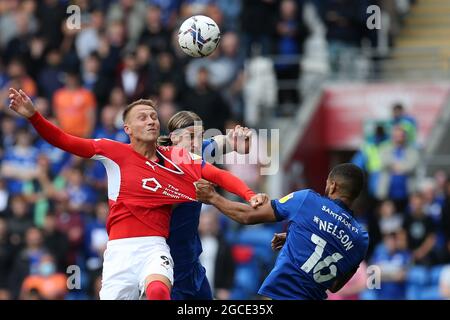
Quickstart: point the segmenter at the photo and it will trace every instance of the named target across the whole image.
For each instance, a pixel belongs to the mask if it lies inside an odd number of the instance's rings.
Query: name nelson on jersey
[[[319,230],[322,230],[332,235],[338,239],[343,245],[346,251],[350,250],[354,246],[352,241],[351,241],[349,236],[346,234],[344,230],[340,229],[339,228],[339,231],[337,226],[329,222],[322,220],[316,216],[314,216],[313,221],[319,226]]]

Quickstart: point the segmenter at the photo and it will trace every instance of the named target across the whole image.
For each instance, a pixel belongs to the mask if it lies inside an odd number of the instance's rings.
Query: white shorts
[[[102,279],[102,287],[100,291],[100,300],[137,300],[142,296],[145,291],[145,280],[148,275],[155,274],[162,275],[168,278],[173,285],[173,261],[171,256],[169,247],[166,242],[165,238],[156,236],[140,237],[120,239],[108,241],[107,248],[104,253],[104,257]]]

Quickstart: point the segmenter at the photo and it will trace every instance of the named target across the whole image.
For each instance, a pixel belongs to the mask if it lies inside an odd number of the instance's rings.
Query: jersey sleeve
[[[272,200],[271,203],[273,209],[276,217],[278,221],[285,220],[292,220],[294,216],[298,213],[305,199],[308,194],[309,190],[304,190],[300,191],[297,191],[289,194],[280,199]]]
[[[207,139],[203,140],[202,145],[202,158],[205,159],[209,159],[214,157],[218,146],[216,141],[215,140],[211,138],[212,139]]]
[[[91,141],[93,141],[95,156],[92,158],[95,159],[102,157],[109,158],[109,159],[116,160],[123,157],[127,157],[127,155],[130,150],[126,149],[121,150],[125,145],[125,144],[112,140],[105,138],[98,138]]]
[[[90,158],[95,155],[95,151],[94,140],[90,139],[86,139],[67,134],[59,128],[54,125],[49,121],[44,118],[39,112],[35,112],[33,116],[29,118],[30,122],[41,137],[49,143],[65,151],[84,158]]]
[[[239,196],[247,201],[249,201],[251,197],[255,195],[255,193],[240,179],[229,172],[215,167],[211,163],[206,163],[202,168],[202,177],[218,185],[227,191]]]

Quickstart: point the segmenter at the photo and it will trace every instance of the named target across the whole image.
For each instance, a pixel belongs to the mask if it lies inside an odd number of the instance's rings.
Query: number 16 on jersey
[[[318,283],[322,283],[332,279],[337,276],[337,268],[335,264],[344,257],[339,253],[335,253],[327,257],[321,261],[319,261],[322,257],[324,249],[327,243],[324,239],[315,234],[311,234],[311,241],[316,245],[315,250],[308,259],[300,268],[308,274],[313,269],[313,276],[314,280]],[[321,270],[326,267],[329,267],[329,274],[321,274]]]

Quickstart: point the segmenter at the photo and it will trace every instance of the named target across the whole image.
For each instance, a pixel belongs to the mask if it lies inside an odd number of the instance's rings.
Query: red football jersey
[[[110,240],[130,237],[161,236],[168,237],[172,205],[177,203],[195,201],[195,187],[193,183],[202,177],[216,184],[248,201],[255,193],[240,179],[207,163],[203,165],[200,157],[189,153],[185,149],[174,147],[157,147],[157,155],[158,161],[152,161],[133,150],[133,146],[106,139],[85,139],[68,135],[36,112],[29,120],[39,134],[48,142],[61,149],[81,157],[99,160],[104,164],[108,177],[108,195],[110,207],[110,212],[107,222],[107,229]]]
[[[108,179],[108,195],[110,206],[110,212],[107,222],[107,230],[111,238],[122,237],[121,235],[129,235],[137,226],[123,225],[124,218],[130,223],[128,218],[131,214],[146,226],[143,236],[156,235],[168,237],[171,209],[173,204],[190,201],[196,201],[194,182],[201,178],[201,159],[194,156],[181,148],[171,147],[157,147],[158,158],[165,163],[151,161],[142,155],[133,150],[130,145],[106,139],[94,139],[95,155],[91,158],[101,161],[106,168]],[[139,237],[141,230],[135,230]],[[124,230],[112,230],[120,227]]]

